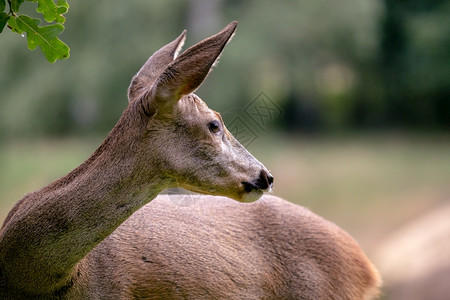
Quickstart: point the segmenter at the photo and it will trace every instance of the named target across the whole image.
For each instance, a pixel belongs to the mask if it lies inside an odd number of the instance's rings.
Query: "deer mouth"
[[[180,184],[180,187],[196,193],[230,197],[231,198],[241,202],[250,202],[258,200],[262,196],[264,192],[269,192],[272,190],[274,177],[268,172],[264,169],[261,170],[259,175],[256,179],[249,181],[241,181],[239,186],[232,188],[229,186],[225,187],[209,188],[208,189],[199,187],[199,185],[195,185],[184,183]]]
[[[248,193],[259,191],[261,192],[268,191],[268,188],[262,188],[259,186],[253,183],[249,182],[242,182],[243,187],[245,192]]]
[[[273,184],[273,176],[265,170],[262,170],[259,177],[257,179],[250,182],[241,182],[244,189],[243,202],[249,202],[254,201],[260,198],[264,192],[270,192],[272,188]]]

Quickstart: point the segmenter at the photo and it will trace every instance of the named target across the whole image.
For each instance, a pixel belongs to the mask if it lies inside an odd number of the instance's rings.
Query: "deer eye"
[[[221,131],[221,127],[219,121],[215,120],[213,121],[212,121],[208,123],[208,127],[211,132],[215,134],[219,133]]]

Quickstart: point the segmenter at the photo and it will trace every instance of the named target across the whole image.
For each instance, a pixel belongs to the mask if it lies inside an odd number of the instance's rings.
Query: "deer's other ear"
[[[182,96],[192,93],[200,86],[221,54],[225,46],[232,36],[237,26],[237,22],[235,21],[228,25],[219,33],[208,38],[189,48],[168,65],[156,80],[150,91],[142,99],[144,108],[149,115],[153,115],[157,111],[171,109]]]
[[[146,90],[152,85],[162,71],[175,59],[184,44],[186,33],[185,29],[178,38],[163,47],[152,55],[133,78],[128,89],[128,97],[129,103],[137,99],[143,95]]]

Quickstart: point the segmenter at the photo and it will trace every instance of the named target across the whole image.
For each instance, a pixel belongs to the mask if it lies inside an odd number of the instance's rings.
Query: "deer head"
[[[139,163],[145,165],[147,160],[157,167],[167,187],[180,186],[189,190],[207,194],[227,196],[240,201],[247,201],[259,198],[263,192],[271,189],[273,178],[266,168],[241,145],[226,128],[219,113],[210,109],[194,92],[204,80],[219,57],[224,47],[231,38],[237,26],[237,22],[232,22],[220,32],[191,47],[178,56],[185,39],[185,31],[176,39],[153,54],[133,78],[128,91],[129,104],[139,115],[141,142],[137,150],[142,159]]]

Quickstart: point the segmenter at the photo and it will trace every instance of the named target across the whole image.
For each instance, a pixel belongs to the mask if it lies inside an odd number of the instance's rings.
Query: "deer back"
[[[377,272],[354,240],[340,228],[302,207],[273,196],[266,195],[255,203],[238,203],[227,198],[219,197],[197,196],[196,203],[190,206],[178,206],[175,198],[184,196],[159,196],[136,213],[100,244],[79,264],[78,277],[73,292],[77,297],[88,295],[93,298],[104,296],[120,299],[138,298],[161,299],[369,299],[376,294],[379,281]]]

